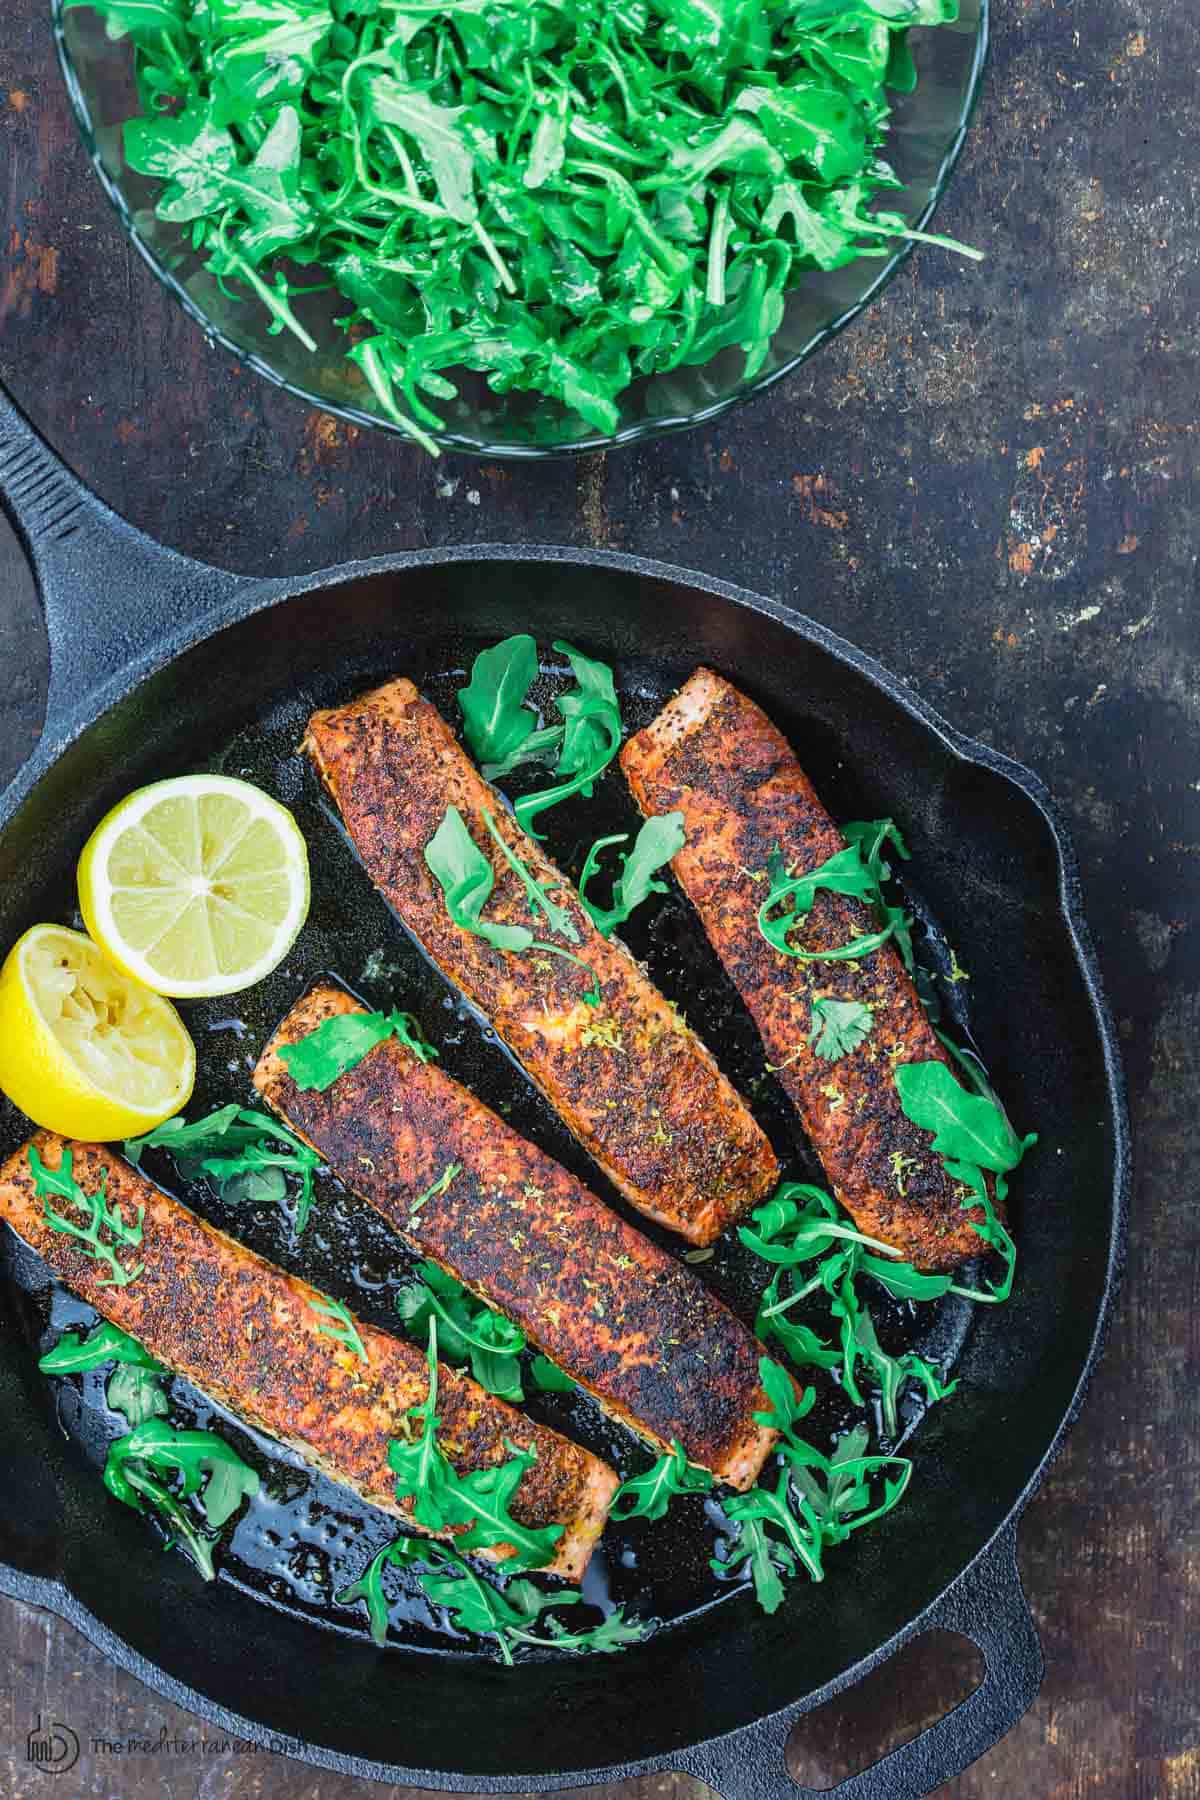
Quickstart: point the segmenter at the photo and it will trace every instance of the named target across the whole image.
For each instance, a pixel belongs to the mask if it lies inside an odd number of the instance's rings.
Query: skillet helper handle
[[[130,670],[146,671],[166,655],[167,642],[242,587],[244,579],[193,561],[159,545],[128,524],[80,482],[50,448],[0,386],[0,505],[15,527],[33,567],[46,618],[51,667],[42,753],[56,752],[88,720],[104,708],[104,689]]]
[[[684,1769],[712,1787],[725,1800],[920,1800],[963,1772],[1016,1725],[1038,1696],[1044,1666],[1040,1642],[1021,1584],[1015,1556],[1016,1524],[1009,1526],[920,1621],[919,1630],[949,1630],[970,1638],[983,1654],[986,1669],[979,1687],[944,1718],[870,1767],[828,1789],[815,1789],[793,1782],[784,1760],[788,1737],[800,1714],[786,1711],[760,1726],[702,1747],[681,1763]]]

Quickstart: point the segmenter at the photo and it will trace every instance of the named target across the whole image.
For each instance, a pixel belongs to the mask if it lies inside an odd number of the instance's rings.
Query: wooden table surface
[[[170,544],[238,570],[293,571],[404,546],[529,538],[624,548],[709,570],[797,605],[892,665],[957,725],[1039,769],[1073,821],[1100,950],[1127,1057],[1139,1159],[1129,1275],[1116,1329],[1081,1422],[1021,1527],[1020,1560],[1046,1651],[1042,1697],[1008,1739],[946,1790],[960,1800],[1191,1800],[1200,1795],[1200,1397],[1198,1131],[1200,1116],[1200,631],[1196,625],[1200,319],[1200,15],[1175,0],[1001,0],[988,90],[940,228],[987,247],[982,268],[922,252],[865,320],[793,381],[707,430],[630,452],[535,469],[443,460],[309,412],[210,349],[131,253],[84,162],[52,55],[46,0],[6,0],[0,34],[0,375],[60,451],[120,512]],[[0,1600],[0,1794],[31,1797],[52,1782],[25,1762],[25,1737],[38,1715],[72,1721],[86,1747],[68,1781],[76,1795],[362,1797],[383,1790],[272,1757],[187,1748],[202,1728],[120,1673],[56,1617]],[[831,1779],[958,1697],[969,1657],[943,1642],[808,1725],[797,1765],[809,1779]],[[45,684],[45,643],[36,603],[12,540],[0,536],[0,780],[35,742]],[[184,1749],[116,1763],[86,1740],[165,1728]],[[692,1789],[682,1779],[635,1783],[612,1794]]]

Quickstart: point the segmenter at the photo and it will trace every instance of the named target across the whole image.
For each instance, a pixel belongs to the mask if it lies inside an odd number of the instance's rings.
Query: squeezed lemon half
[[[191,1095],[195,1070],[195,1048],[173,1005],[113,965],[86,935],[55,925],[39,925],[24,934],[0,968],[0,1089],[38,1125],[70,1137],[103,1142],[138,1135],[179,1111]]]
[[[90,934],[113,962],[156,992],[179,997],[217,996],[241,991],[267,976],[288,953],[307,915],[309,904],[308,858],[304,839],[292,815],[273,798],[247,782],[221,775],[201,774],[164,780],[134,792],[110,811],[86,844],[78,866],[79,901]]]

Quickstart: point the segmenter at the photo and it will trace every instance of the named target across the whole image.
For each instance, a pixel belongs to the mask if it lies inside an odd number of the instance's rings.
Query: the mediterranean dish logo
[[[55,1720],[45,1724],[40,1713],[35,1725],[28,1734],[26,1742],[26,1756],[28,1763],[48,1774],[62,1774],[74,1767],[79,1757],[80,1745],[78,1737],[71,1727]]]

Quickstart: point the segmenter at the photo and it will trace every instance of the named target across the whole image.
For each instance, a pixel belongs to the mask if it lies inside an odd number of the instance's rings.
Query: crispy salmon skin
[[[627,742],[620,763],[643,814],[683,811],[687,839],[672,866],[757,1025],[768,1056],[822,1162],[834,1192],[863,1231],[892,1245],[921,1270],[949,1271],[980,1252],[981,1241],[961,1207],[962,1194],[926,1134],[903,1113],[891,1071],[898,1062],[951,1061],[929,1023],[912,981],[891,942],[860,962],[802,962],[778,952],[757,929],[767,858],[776,846],[793,873],[808,873],[846,846],[785,739],[757,705],[717,674],[701,667],[650,725]],[[875,1022],[865,1042],[833,1063],[812,1049],[813,1001],[822,996],[869,1005]],[[867,906],[856,900],[820,889],[802,930],[805,949],[832,948],[878,928]]]
[[[381,1510],[412,1524],[398,1501],[387,1459],[390,1440],[411,1436],[408,1410],[425,1402],[429,1385],[424,1351],[362,1321],[355,1322],[368,1359],[319,1330],[324,1320],[311,1303],[325,1297],[200,1219],[105,1147],[73,1143],[73,1175],[85,1193],[93,1193],[107,1169],[108,1195],[131,1225],[144,1205],[143,1243],[121,1260],[129,1270],[141,1261],[145,1268],[125,1287],[102,1285],[107,1266],[89,1258],[74,1237],[49,1227],[34,1187],[25,1146],[0,1166],[0,1215],[64,1283],[197,1388]],[[538,1452],[513,1499],[513,1516],[530,1526],[564,1525],[550,1571],[578,1582],[604,1527],[617,1478],[606,1464],[546,1427],[537,1425],[454,1370],[439,1365],[438,1441],[460,1474],[510,1460],[504,1441]],[[65,1141],[43,1131],[32,1139],[48,1169],[60,1168]]]
[[[435,708],[406,679],[396,679],[348,705],[311,716],[305,747],[336,803],[367,871],[432,960],[486,1017],[597,1164],[632,1205],[696,1245],[706,1245],[773,1188],[779,1171],[770,1145],[712,1056],[620,943],[602,938],[569,883],[513,820],[499,795],[484,782]],[[593,970],[602,998],[596,1007],[585,1002],[590,974],[561,956],[500,951],[453,922],[423,852],[453,804],[497,875],[485,914],[490,921],[536,927],[522,883],[489,834],[483,816],[490,813],[505,842],[570,915],[579,938],[569,949]]]
[[[396,1040],[385,1041],[323,1092],[298,1090],[279,1052],[335,1016],[363,1009],[343,989],[320,983],[292,1009],[260,1060],[254,1082],[270,1105],[319,1152],[338,1177],[412,1244],[521,1327],[528,1338],[615,1414],[662,1449],[678,1438],[688,1458],[739,1489],[751,1486],[778,1434],[755,1421],[754,1413],[771,1409],[757,1372],[762,1349],[751,1334],[689,1269],[622,1220],[557,1163],[532,1146],[440,1068],[423,1062]]]

